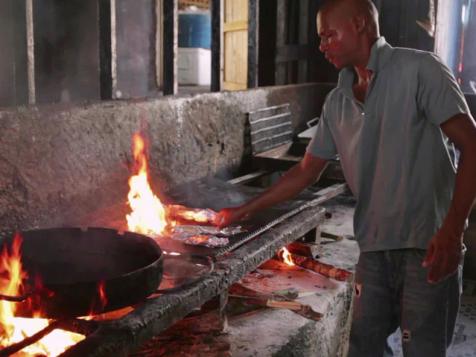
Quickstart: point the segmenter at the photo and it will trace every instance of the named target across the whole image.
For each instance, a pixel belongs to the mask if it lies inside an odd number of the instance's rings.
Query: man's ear
[[[367,20],[364,16],[360,16],[358,15],[353,18],[354,25],[358,33],[364,32],[366,28],[367,24]]]

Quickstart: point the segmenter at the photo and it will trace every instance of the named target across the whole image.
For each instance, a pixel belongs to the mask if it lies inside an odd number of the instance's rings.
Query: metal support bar
[[[111,11],[111,0],[99,0],[99,45],[100,67],[100,96],[102,100],[113,99],[113,83],[112,66],[113,58],[111,24],[112,26]]]
[[[212,27],[211,62],[211,91],[216,92],[221,91],[222,87],[223,78],[222,63],[222,55],[223,25],[223,0],[211,0]]]
[[[177,73],[178,38],[178,0],[163,0],[163,58],[163,95],[172,95],[177,94],[178,90]]]
[[[256,88],[258,85],[258,59],[259,37],[258,39],[259,31],[259,0],[249,0],[248,9],[248,50],[248,67],[247,88]]]

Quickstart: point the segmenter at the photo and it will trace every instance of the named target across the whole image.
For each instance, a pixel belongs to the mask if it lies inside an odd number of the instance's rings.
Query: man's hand
[[[461,260],[462,252],[462,229],[454,229],[454,225],[444,224],[433,237],[429,244],[426,256],[422,264],[422,266],[428,269],[427,279],[429,283],[437,283],[451,275],[456,271]]]
[[[453,196],[450,208],[442,226],[429,243],[427,254],[422,265],[428,268],[428,280],[431,284],[442,280],[456,271],[462,255],[462,238],[465,221],[469,214],[473,205],[476,195],[476,187],[474,183],[476,179],[476,164],[474,159],[476,156],[476,124],[473,118],[469,115],[461,113],[455,115],[442,123],[441,128],[444,133],[456,146],[460,152],[460,157],[457,171]]]
[[[213,223],[220,227],[224,227],[249,215],[254,214],[283,201],[290,199],[299,193],[306,187],[315,182],[327,164],[326,160],[316,157],[309,153],[306,153],[301,161],[289,170],[273,185],[261,194],[250,201],[238,207],[222,209],[217,215]]]
[[[238,206],[240,207],[235,207],[225,208],[219,211],[215,218],[213,223],[220,228],[226,227],[235,222],[239,221],[250,213],[242,206]]]

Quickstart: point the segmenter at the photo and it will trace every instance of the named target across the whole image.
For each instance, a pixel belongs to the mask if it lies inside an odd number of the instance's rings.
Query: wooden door
[[[223,89],[228,90],[242,90],[247,88],[248,56],[248,0],[224,0],[223,44],[224,48],[223,69]]]

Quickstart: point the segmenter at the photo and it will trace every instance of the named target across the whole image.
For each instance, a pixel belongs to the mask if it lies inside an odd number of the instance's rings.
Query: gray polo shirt
[[[340,72],[337,87],[328,94],[317,130],[307,149],[312,155],[325,159],[332,159],[338,154],[346,180],[357,201],[354,222],[355,236],[363,252],[407,248],[426,248],[430,239],[441,225],[451,202],[455,178],[455,168],[451,160],[440,125],[446,120],[459,113],[470,113],[465,100],[449,69],[432,53],[402,48],[392,48],[382,36],[373,46],[367,68],[374,72],[364,103],[359,102],[353,95],[354,70],[347,67]]]

